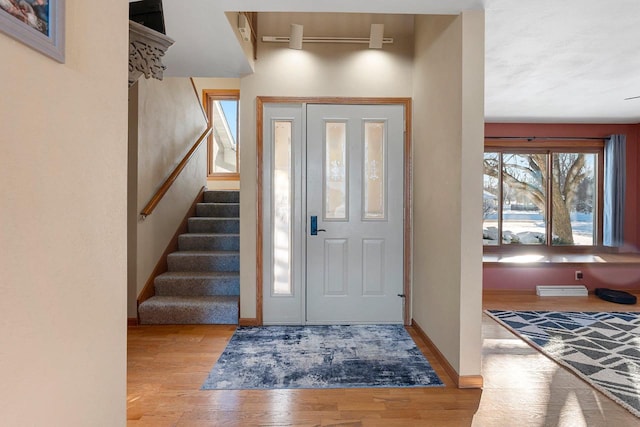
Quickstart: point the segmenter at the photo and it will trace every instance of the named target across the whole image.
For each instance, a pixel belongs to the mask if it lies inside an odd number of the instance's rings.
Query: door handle
[[[315,236],[319,232],[326,232],[326,230],[324,229],[318,229],[317,226],[317,216],[311,216],[310,219],[310,235]]]

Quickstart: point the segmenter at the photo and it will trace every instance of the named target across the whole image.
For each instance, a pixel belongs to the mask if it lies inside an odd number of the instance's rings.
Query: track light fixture
[[[321,36],[303,37],[303,25],[297,24],[290,24],[290,37],[278,36],[262,36],[262,42],[270,42],[289,43],[289,48],[298,50],[302,49],[302,43],[321,43],[344,44],[368,44],[371,49],[381,49],[383,44],[393,44],[394,39],[389,37],[384,38],[384,24],[371,24],[370,37],[368,38],[364,37],[360,38],[354,37],[329,37]]]
[[[289,48],[294,49],[301,50],[303,41],[303,25],[295,24],[291,24],[289,42]]]
[[[376,49],[381,49],[382,47],[384,36],[383,38],[384,32],[384,24],[371,24],[369,43],[369,48]]]

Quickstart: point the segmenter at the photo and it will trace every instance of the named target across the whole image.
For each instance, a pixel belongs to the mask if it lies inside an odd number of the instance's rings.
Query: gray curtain
[[[624,224],[626,165],[626,135],[612,135],[605,141],[604,154],[604,193],[603,244],[606,246],[618,247],[622,246],[624,239]]]

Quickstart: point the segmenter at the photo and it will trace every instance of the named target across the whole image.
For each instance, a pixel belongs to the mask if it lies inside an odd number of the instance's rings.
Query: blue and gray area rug
[[[402,325],[360,325],[356,326],[278,326],[238,328],[201,389],[266,389],[384,387],[423,387],[444,386],[441,381]]]
[[[623,312],[565,312],[543,311],[507,311],[489,310],[488,314],[555,361],[571,370],[594,387],[620,404],[640,418],[640,313]]]

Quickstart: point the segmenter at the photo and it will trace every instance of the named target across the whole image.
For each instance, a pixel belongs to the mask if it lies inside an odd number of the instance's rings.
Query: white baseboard
[[[588,292],[587,288],[583,285],[537,285],[536,288],[536,294],[539,296],[588,296]]]

